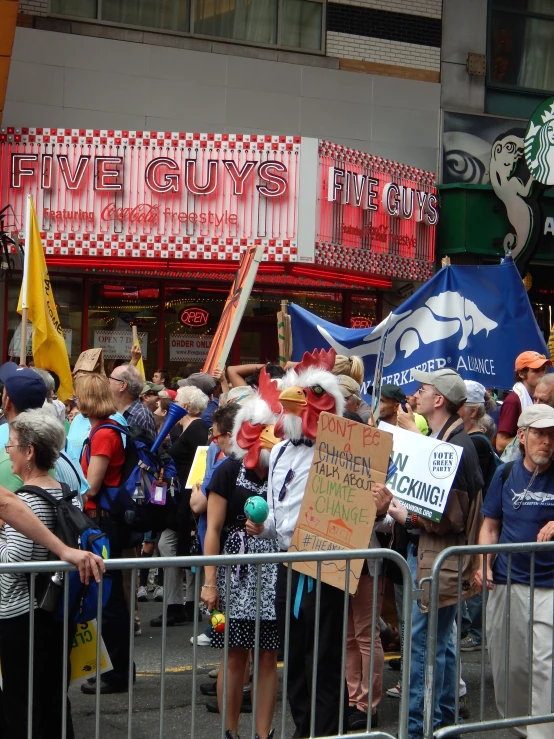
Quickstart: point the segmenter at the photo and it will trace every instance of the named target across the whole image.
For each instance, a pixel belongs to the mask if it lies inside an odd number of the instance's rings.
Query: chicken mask
[[[332,374],[336,353],[334,349],[320,351],[316,349],[311,353],[305,353],[301,362],[293,369],[289,370],[281,381],[281,390],[279,400],[285,412],[278,421],[275,427],[275,434],[280,437],[295,440],[303,438],[312,440],[316,438],[319,415],[324,411],[342,416],[344,409],[344,399],[340,391],[338,378]]]

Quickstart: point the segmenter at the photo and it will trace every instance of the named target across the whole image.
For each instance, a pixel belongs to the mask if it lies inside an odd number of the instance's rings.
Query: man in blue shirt
[[[531,594],[531,554],[512,554],[510,563],[507,554],[487,555],[486,572],[486,586],[490,592],[487,607],[487,640],[492,668],[497,707],[502,717],[525,717],[529,712],[534,716],[551,713],[551,696],[553,647],[554,552],[539,552],[534,559],[534,592]],[[549,541],[554,537],[554,466],[551,461],[554,451],[554,408],[544,404],[528,406],[518,418],[518,438],[522,451],[522,457],[498,468],[490,485],[482,511],[484,518],[478,544],[503,544]],[[531,739],[552,738],[552,723],[519,726],[509,731],[513,736]],[[511,573],[510,600],[510,633],[506,634],[507,606],[506,593],[509,569]],[[476,574],[476,582],[482,587],[482,566]],[[528,690],[532,681],[532,705],[528,707]],[[509,650],[509,671],[506,676],[506,650]],[[529,641],[529,625],[532,620],[533,640]],[[529,672],[529,653],[532,649],[532,666]],[[506,680],[508,687],[506,704]]]

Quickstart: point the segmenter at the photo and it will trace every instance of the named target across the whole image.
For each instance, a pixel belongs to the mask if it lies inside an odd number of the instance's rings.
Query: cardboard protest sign
[[[71,676],[70,684],[79,684],[96,674],[97,629],[96,619],[85,624],[78,624],[70,654]],[[100,670],[101,674],[109,671],[113,669],[109,655],[102,639],[101,644],[101,659]]]
[[[103,350],[99,348],[85,350],[81,353],[74,367],[73,372],[74,374],[80,371],[89,372],[96,372],[105,375],[103,356]]]
[[[417,434],[381,421],[378,429],[391,433],[393,437],[393,452],[392,459],[398,470],[387,480],[387,486],[396,498],[413,513],[437,522],[441,519],[456,472],[463,452],[463,448],[443,441]]]
[[[369,545],[376,514],[376,510],[371,491],[374,484],[385,482],[392,446],[392,438],[389,433],[327,413],[321,413],[319,420],[314,455],[300,512],[289,550],[293,552],[329,551],[363,549]],[[346,560],[330,560],[321,563],[321,580],[340,589],[345,590]],[[364,560],[352,560],[350,564],[349,593],[356,593]],[[317,562],[295,562],[292,568],[314,578],[317,574]]]
[[[193,462],[185,485],[185,489],[191,489],[195,483],[201,484],[203,481],[206,473],[208,446],[199,446],[196,450]]]

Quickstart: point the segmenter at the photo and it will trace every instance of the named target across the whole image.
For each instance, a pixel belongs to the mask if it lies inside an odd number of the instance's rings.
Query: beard
[[[530,457],[534,464],[541,466],[547,464],[551,461],[553,455],[535,453],[535,454],[528,453]]]
[[[281,420],[281,424],[285,439],[296,440],[303,438],[302,425],[302,418],[290,414],[285,414]]]
[[[270,451],[266,449],[261,449],[259,456],[258,465],[263,469],[269,469]]]

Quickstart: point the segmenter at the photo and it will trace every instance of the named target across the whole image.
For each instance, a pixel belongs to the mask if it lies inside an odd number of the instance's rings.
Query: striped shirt
[[[48,550],[24,536],[6,523],[0,529],[0,563],[44,561],[48,559]],[[29,588],[26,574],[22,573],[0,574],[0,618],[10,618],[23,615],[29,611]],[[20,493],[19,498],[29,506],[33,512],[50,531],[54,531],[56,524],[56,513],[53,505],[40,497],[31,493]],[[58,499],[62,498],[62,489],[46,488],[48,492]]]

